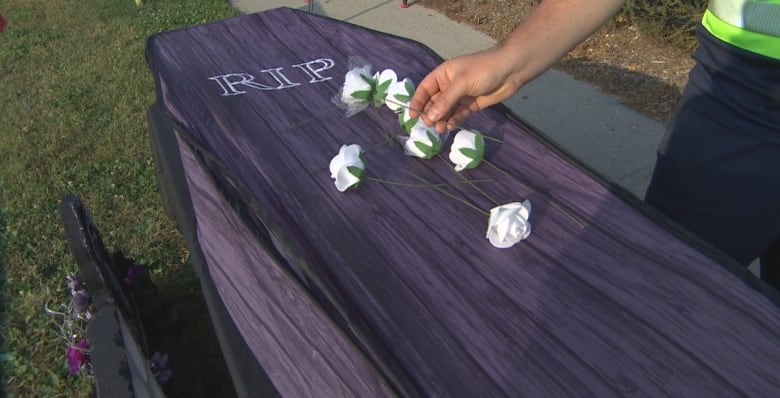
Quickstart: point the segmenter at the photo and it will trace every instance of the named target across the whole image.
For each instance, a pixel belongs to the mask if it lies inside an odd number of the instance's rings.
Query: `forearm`
[[[573,48],[592,34],[615,14],[624,2],[624,0],[543,0],[533,13],[523,22],[516,29],[499,49],[507,61],[512,71],[509,77],[519,88],[546,71]]]

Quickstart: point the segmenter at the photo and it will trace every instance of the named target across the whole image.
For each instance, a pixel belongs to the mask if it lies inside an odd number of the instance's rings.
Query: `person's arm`
[[[525,84],[542,74],[573,48],[588,37],[617,12],[625,0],[543,0],[530,16],[516,28],[503,45],[486,51],[454,58],[441,64],[421,81],[411,102],[411,117],[418,117],[421,111],[423,120],[427,125],[435,125],[438,132],[454,129],[470,114],[505,100],[514,94]]]

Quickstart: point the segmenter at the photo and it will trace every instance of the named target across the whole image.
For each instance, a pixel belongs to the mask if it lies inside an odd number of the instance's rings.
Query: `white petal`
[[[382,71],[382,72],[378,74],[377,79],[378,84],[381,84],[389,80],[391,81],[391,85],[397,82],[397,75],[394,70],[388,69],[386,69]]]
[[[498,248],[507,248],[528,237],[531,232],[531,225],[528,219],[531,207],[530,202],[526,200],[523,203],[515,202],[491,208],[486,235],[492,245]]]
[[[331,178],[335,178],[339,170],[345,166],[344,159],[342,155],[343,150],[346,145],[342,145],[341,149],[337,155],[332,158],[329,165],[329,169],[331,173]]]
[[[353,94],[362,91],[371,91],[371,85],[363,77],[370,77],[369,71],[365,68],[356,68],[347,72],[345,76],[345,81],[343,86],[341,98],[344,103],[349,104],[358,104],[367,103],[369,100],[362,100],[354,97]]]
[[[404,142],[404,152],[406,155],[420,158],[424,158],[425,154],[420,150],[412,139],[407,137]]]
[[[405,77],[404,79],[393,84],[392,84],[388,90],[385,102],[388,108],[397,113],[404,109],[408,110],[411,97],[414,93],[414,85],[411,79]],[[409,97],[409,100],[402,100],[395,97],[399,95]],[[407,83],[412,88],[412,92],[409,92],[407,88]]]
[[[361,148],[358,144],[345,145],[347,144],[341,146],[338,154],[332,158],[329,167],[331,174],[331,178],[337,178],[337,174],[348,166],[355,166],[363,169],[364,165],[362,160],[360,157]]]
[[[473,160],[460,152],[460,147],[457,147],[453,141],[449,154],[449,158],[451,162],[455,165],[455,171],[462,171],[465,167],[467,165]]]
[[[362,150],[361,146],[357,144],[352,144],[348,145],[343,145],[340,150],[339,154],[343,157],[345,163],[351,165],[361,164],[361,169],[363,163],[361,157],[360,159],[360,154]]]
[[[338,170],[335,180],[335,184],[337,188],[340,192],[343,192],[360,181],[361,180],[347,170],[346,166]]]
[[[475,133],[465,129],[461,129],[455,136],[453,140],[453,146],[458,146],[458,147],[475,149],[476,143],[475,145],[477,135]]]

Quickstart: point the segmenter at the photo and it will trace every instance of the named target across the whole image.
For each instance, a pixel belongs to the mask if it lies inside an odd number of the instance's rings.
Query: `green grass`
[[[5,396],[87,396],[91,379],[68,375],[65,360],[65,346],[51,317],[44,314],[44,305],[68,302],[63,276],[77,270],[63,237],[57,207],[63,194],[76,192],[88,207],[109,248],[122,247],[129,256],[150,267],[154,279],[165,296],[172,300],[188,327],[188,335],[203,361],[207,396],[221,396],[230,389],[228,377],[217,348],[195,276],[187,263],[187,251],[175,227],[163,214],[145,120],[145,110],[155,99],[154,84],[143,55],[147,37],[157,32],[226,18],[238,14],[225,0],[149,0],[138,10],[133,1],[65,0],[0,0],[0,10],[9,24],[0,36],[0,270],[0,337],[0,368]]]

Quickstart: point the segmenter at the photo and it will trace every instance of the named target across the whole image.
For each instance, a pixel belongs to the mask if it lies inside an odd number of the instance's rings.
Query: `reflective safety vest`
[[[780,0],[711,0],[704,14],[702,21],[703,26],[714,36],[737,47],[775,59],[780,60]]]

